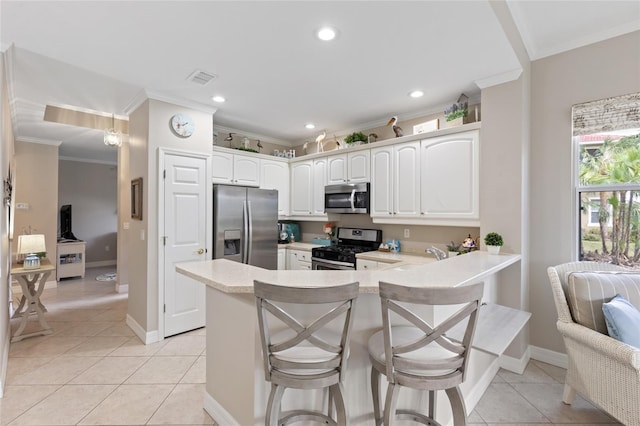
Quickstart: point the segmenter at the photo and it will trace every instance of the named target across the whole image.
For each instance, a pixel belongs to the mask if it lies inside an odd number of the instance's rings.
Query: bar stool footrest
[[[308,410],[295,410],[290,412],[278,421],[278,425],[282,426],[301,421],[309,420],[313,421],[317,421],[328,425],[337,426],[337,422],[325,414],[320,412]]]
[[[407,420],[412,421],[426,425],[431,426],[442,426],[440,423],[431,418],[427,415],[410,410],[402,409],[397,409],[395,418],[398,420]]]

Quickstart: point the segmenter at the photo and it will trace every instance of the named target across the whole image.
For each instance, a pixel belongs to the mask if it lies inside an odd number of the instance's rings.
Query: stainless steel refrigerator
[[[213,185],[213,207],[214,215],[213,222],[214,242],[213,259],[222,258],[272,270],[277,269],[278,211],[278,192],[274,190],[267,190],[247,187],[224,185]]]

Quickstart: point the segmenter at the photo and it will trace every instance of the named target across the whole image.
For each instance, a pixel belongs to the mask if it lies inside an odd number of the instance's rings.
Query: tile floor
[[[202,408],[205,387],[205,338],[204,329],[169,338],[159,343],[144,346],[125,324],[127,308],[127,295],[113,293],[114,283],[97,281],[95,277],[106,272],[112,272],[113,268],[88,268],[85,279],[64,280],[55,288],[44,290],[43,301],[48,310],[46,318],[55,331],[53,335],[29,338],[11,345],[4,398],[0,399],[0,425],[211,425],[215,423]],[[501,370],[469,418],[469,425],[527,425],[536,424],[575,425],[609,425],[620,424],[578,396],[572,407],[561,403],[564,370],[541,362],[532,361],[522,376]],[[19,326],[14,318],[11,325],[14,330]],[[32,319],[29,328],[38,324]]]

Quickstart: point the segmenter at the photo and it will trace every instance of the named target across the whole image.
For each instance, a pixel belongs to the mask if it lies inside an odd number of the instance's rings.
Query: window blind
[[[635,128],[640,128],[640,93],[633,93],[574,105],[572,108],[573,126],[573,135],[575,136]]]

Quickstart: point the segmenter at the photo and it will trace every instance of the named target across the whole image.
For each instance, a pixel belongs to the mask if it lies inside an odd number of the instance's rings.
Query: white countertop
[[[429,286],[439,286],[452,287],[477,282],[520,260],[521,255],[507,254],[491,255],[483,251],[477,251],[465,255],[426,264],[411,264],[405,263],[394,265],[384,270],[344,271],[333,270],[329,271],[285,270],[273,271],[222,259],[183,263],[176,265],[176,271],[225,293],[252,293],[254,280],[295,287],[308,286],[317,287],[334,285],[358,281],[360,285],[360,293],[377,293],[379,281],[389,282],[418,287]]]
[[[310,252],[313,248],[320,247],[320,245],[300,242],[293,242],[295,243],[278,244],[278,248],[284,248],[294,250],[308,251]]]
[[[435,257],[429,256],[412,255],[408,254],[377,251],[370,251],[356,254],[357,259],[369,260],[374,261],[392,264],[400,263],[417,264],[428,264],[436,261]]]

